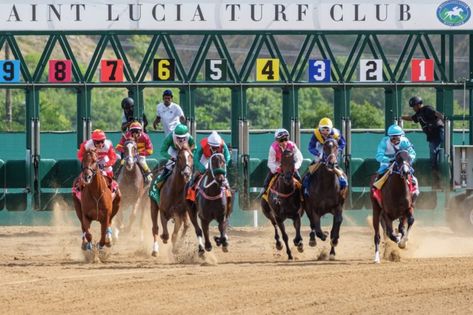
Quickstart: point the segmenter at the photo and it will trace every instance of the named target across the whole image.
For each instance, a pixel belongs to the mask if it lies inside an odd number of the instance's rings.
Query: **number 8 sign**
[[[71,60],[50,60],[49,63],[49,72],[48,81],[54,83],[64,83],[71,82],[71,78],[72,64]]]

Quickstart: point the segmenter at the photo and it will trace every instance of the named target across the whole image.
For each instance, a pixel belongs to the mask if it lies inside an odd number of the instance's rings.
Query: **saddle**
[[[280,174],[277,174],[275,177],[274,175],[270,182],[267,189],[266,190],[263,194],[261,198],[268,202],[269,193],[273,186],[275,181],[279,178]],[[293,177],[293,179],[296,191],[297,189],[301,190],[302,185],[297,179]],[[303,200],[302,193],[301,195],[301,200]]]
[[[195,202],[196,200],[196,196],[199,191],[200,183],[205,176],[208,176],[206,175],[200,175],[198,179],[194,181],[193,185],[189,186],[187,189],[186,196],[186,200],[188,200],[192,202]],[[231,198],[232,196],[231,190],[227,188],[224,188],[225,194],[225,195],[227,198]]]
[[[79,177],[74,181],[72,189],[72,193],[80,202],[81,198],[81,193],[82,189],[86,186],[82,183],[82,179]],[[107,181],[107,185],[110,190],[111,190],[112,194],[112,201],[114,200],[116,196],[119,189],[118,183],[112,178],[108,177],[104,171],[103,174]]]

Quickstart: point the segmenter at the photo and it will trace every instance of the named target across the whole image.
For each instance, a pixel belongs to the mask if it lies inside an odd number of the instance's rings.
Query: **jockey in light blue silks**
[[[340,131],[333,127],[333,122],[328,118],[326,117],[321,119],[318,126],[314,131],[308,146],[308,151],[314,156],[314,160],[313,164],[317,163],[321,161],[323,157],[323,147],[324,143],[327,139],[332,138],[337,141],[339,155],[343,150],[346,143],[344,138]],[[337,173],[339,179],[340,190],[347,188],[347,180],[341,169]],[[303,184],[304,192],[307,196],[310,183],[310,176],[305,176]],[[334,167],[338,169],[338,164]]]
[[[411,159],[411,166],[414,162],[416,157],[416,153],[411,143],[400,126],[396,125],[391,125],[388,129],[387,136],[383,137],[377,147],[376,160],[380,163],[380,167],[377,171],[377,179],[381,178],[388,169],[394,160],[396,152],[400,150],[405,150],[408,152]],[[413,195],[413,203],[419,194],[417,180],[413,174],[412,176],[412,181],[416,189]]]

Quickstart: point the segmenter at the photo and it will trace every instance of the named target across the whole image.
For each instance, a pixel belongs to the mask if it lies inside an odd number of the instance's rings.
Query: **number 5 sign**
[[[433,59],[412,59],[411,66],[411,81],[414,82],[420,82],[433,81],[434,79],[434,66]]]
[[[359,80],[362,82],[371,81],[378,82],[382,82],[383,80],[383,72],[382,74],[383,67],[383,63],[381,59],[372,59],[374,60],[366,59],[361,59],[360,62],[360,75]]]

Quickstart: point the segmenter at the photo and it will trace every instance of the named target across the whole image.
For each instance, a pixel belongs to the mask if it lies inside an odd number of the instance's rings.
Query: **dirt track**
[[[74,314],[110,312],[124,314],[238,314],[333,313],[393,313],[406,312],[443,314],[447,313],[473,313],[473,239],[456,236],[447,228],[429,228],[418,225],[414,227],[408,249],[400,252],[400,263],[383,260],[380,265],[373,264],[372,231],[367,227],[348,228],[342,226],[340,244],[337,248],[337,261],[323,260],[330,244],[319,241],[316,248],[307,247],[308,231],[304,230],[305,252],[301,254],[294,249],[295,261],[288,262],[284,251],[276,252],[271,227],[230,229],[230,252],[225,254],[218,248],[207,254],[204,262],[194,255],[195,243],[192,233],[182,241],[177,255],[171,255],[169,245],[162,245],[159,258],[150,257],[151,243],[147,232],[144,245],[140,243],[138,233],[122,239],[113,247],[109,262],[88,264],[84,262],[80,246],[80,232],[75,222],[59,222],[53,227],[0,227],[0,309],[2,314],[63,313]],[[293,236],[293,228],[289,227],[291,240]]]

